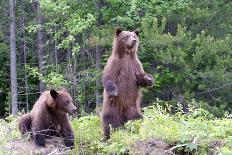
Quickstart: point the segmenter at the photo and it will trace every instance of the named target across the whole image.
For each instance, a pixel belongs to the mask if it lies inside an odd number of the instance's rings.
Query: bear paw
[[[111,85],[109,86],[108,86],[106,90],[110,97],[111,96],[118,96],[118,90],[115,86]]]
[[[108,80],[105,85],[105,89],[109,96],[118,96],[118,94],[119,92],[117,87],[115,83],[109,80]]]
[[[152,75],[150,74],[146,74],[144,77],[145,80],[147,85],[150,86],[152,86],[154,82],[154,79]]]
[[[109,96],[118,96],[118,90],[117,89],[113,89],[115,90],[108,91]]]

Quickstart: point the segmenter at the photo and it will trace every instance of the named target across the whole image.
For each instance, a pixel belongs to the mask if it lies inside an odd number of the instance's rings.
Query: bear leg
[[[22,135],[26,134],[27,132],[31,132],[31,116],[28,112],[28,114],[23,115],[19,122],[19,129]]]
[[[144,87],[147,86],[152,86],[154,82],[154,79],[152,75],[150,74],[139,74],[136,76],[137,80],[137,85],[140,86]]]
[[[61,132],[64,139],[64,143],[66,147],[74,148],[74,134],[70,124],[68,121],[68,120],[63,123],[65,124],[62,124]]]
[[[130,120],[144,119],[143,118],[142,113],[139,111],[136,105],[129,107],[129,109],[127,109],[127,111],[125,113],[126,122]]]
[[[41,133],[35,133],[33,137],[34,137],[34,141],[35,145],[36,145],[40,147],[45,147],[45,134]]]
[[[110,138],[110,125],[112,128],[116,128],[122,125],[122,123],[120,121],[120,116],[119,116],[117,108],[114,106],[112,105],[106,108],[108,109],[105,111],[103,111],[102,118],[102,123],[103,131],[104,139],[106,140]]]

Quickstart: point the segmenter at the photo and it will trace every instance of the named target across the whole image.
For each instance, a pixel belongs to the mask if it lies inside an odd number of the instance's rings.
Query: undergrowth
[[[130,121],[127,123],[123,127],[111,132],[111,138],[106,142],[102,141],[101,126],[99,117],[92,115],[85,116],[72,120],[72,124],[75,134],[76,149],[70,151],[70,154],[110,154],[114,153],[119,154],[133,154],[133,148],[136,141],[145,141],[148,139],[158,139],[163,141],[170,145],[170,150],[174,153],[179,153],[181,152],[193,154],[208,154],[211,152],[222,155],[232,155],[232,121],[229,115],[222,118],[216,118],[211,114],[209,112],[202,109],[190,109],[189,114],[184,114],[180,111],[172,115],[158,105],[143,108],[144,120]],[[0,153],[4,149],[4,145],[13,140],[21,138],[17,128],[17,118],[10,118],[8,121],[0,120]]]

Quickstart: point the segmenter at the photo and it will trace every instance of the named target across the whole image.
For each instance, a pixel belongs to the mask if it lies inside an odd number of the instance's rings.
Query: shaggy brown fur
[[[38,146],[45,146],[45,138],[49,136],[60,135],[64,138],[64,142],[67,147],[74,147],[74,136],[73,131],[69,122],[67,113],[74,113],[77,109],[72,102],[72,99],[70,95],[65,89],[58,91],[55,90],[47,91],[43,93],[42,94],[38,100],[34,105],[32,110],[30,113],[26,114],[20,119],[19,125],[19,129],[23,135],[27,132],[31,132],[32,135],[34,139],[34,143]]]
[[[116,128],[122,125],[129,120],[133,120],[142,118],[141,110],[140,105],[141,94],[139,90],[139,86],[151,86],[154,80],[151,74],[145,74],[141,63],[137,56],[137,52],[139,43],[138,35],[140,31],[136,30],[131,32],[129,31],[123,31],[117,27],[113,47],[112,54],[108,60],[103,72],[103,76],[102,80],[104,88],[103,101],[102,123],[104,138],[108,139],[110,132],[110,126]]]

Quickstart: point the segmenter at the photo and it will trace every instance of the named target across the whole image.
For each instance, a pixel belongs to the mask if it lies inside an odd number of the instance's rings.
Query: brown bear
[[[74,147],[74,136],[72,128],[68,119],[68,113],[75,113],[77,109],[74,105],[71,97],[69,93],[64,89],[57,91],[53,89],[52,90],[43,92],[37,101],[34,105],[33,108],[30,113],[23,115],[19,122],[19,129],[23,135],[27,132],[31,133],[32,136],[36,145],[39,146],[45,147],[45,138],[51,136],[62,136],[64,139],[64,144],[68,147]]]
[[[139,30],[129,31],[123,31],[119,28],[116,28],[114,42],[113,41],[112,53],[108,60],[103,72],[102,82],[104,87],[103,99],[102,120],[103,133],[105,139],[110,139],[110,126],[114,128],[121,126],[129,120],[141,119],[142,115],[140,106],[141,94],[139,90],[139,86],[152,86],[154,80],[153,76],[144,72],[142,64],[138,58],[137,54],[139,43],[138,34],[139,36]]]

